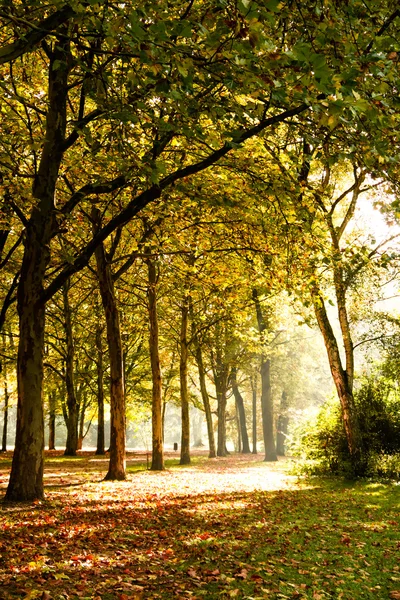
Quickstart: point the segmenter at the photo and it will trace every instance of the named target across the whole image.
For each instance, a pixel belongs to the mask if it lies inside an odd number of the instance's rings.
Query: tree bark
[[[249,439],[248,436],[245,411],[244,402],[243,398],[239,390],[237,382],[237,369],[232,367],[231,374],[231,380],[233,392],[235,398],[238,414],[240,431],[241,447],[241,452],[244,454],[250,453]]]
[[[149,342],[152,377],[152,457],[151,470],[155,471],[164,470],[163,440],[162,419],[162,382],[159,352],[159,342],[156,289],[157,283],[157,273],[155,263],[150,259],[147,260],[148,270],[148,299],[149,321]]]
[[[180,386],[181,408],[182,425],[181,426],[181,446],[180,465],[190,464],[190,430],[189,407],[188,382],[187,383],[188,371],[188,342],[187,338],[188,320],[189,309],[188,305],[189,299],[185,297],[181,310],[180,352]]]
[[[36,202],[31,214],[25,233],[25,247],[17,296],[17,306],[19,318],[19,337],[17,374],[18,390],[16,441],[9,483],[6,494],[6,501],[30,501],[43,498],[44,423],[42,389],[43,381],[43,362],[45,315],[45,308],[42,297],[46,269],[50,259],[50,242],[57,225],[55,221],[55,189],[62,157],[66,128],[66,108],[70,62],[69,37],[66,35],[57,37],[49,62],[48,105],[46,120],[46,133],[40,163],[33,187],[32,195]]]
[[[74,376],[74,344],[71,317],[71,311],[68,294],[70,287],[70,282],[69,278],[63,287],[63,296],[64,330],[66,338],[65,378],[67,397],[67,437],[64,455],[69,456],[76,456],[78,445],[78,428],[79,406],[76,395]]]
[[[261,358],[261,397],[262,419],[265,456],[264,460],[268,462],[277,461],[278,459],[276,452],[273,428],[274,423],[273,408],[270,375],[270,360],[265,355],[263,346]],[[257,291],[255,288],[253,291],[253,299],[255,304],[258,326],[262,345],[264,345],[263,335],[267,328]]]
[[[126,480],[126,433],[123,352],[120,329],[119,315],[115,293],[111,267],[107,259],[104,244],[100,244],[95,251],[96,264],[100,293],[105,314],[110,367],[110,457],[108,471],[104,480]],[[97,208],[92,207],[92,216],[95,232],[100,224],[100,212]]]
[[[97,358],[96,362],[97,380],[97,418],[98,422],[97,433],[97,438],[96,455],[105,455],[105,434],[104,411],[104,406],[103,363],[102,332],[102,328],[99,322],[96,328],[96,344]]]

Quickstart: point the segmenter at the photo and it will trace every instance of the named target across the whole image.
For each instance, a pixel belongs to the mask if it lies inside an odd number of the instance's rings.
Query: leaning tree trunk
[[[250,450],[249,441],[246,422],[246,417],[243,397],[242,397],[238,387],[237,380],[237,369],[232,367],[231,374],[231,380],[233,392],[235,399],[238,413],[239,421],[240,432],[241,446],[241,453],[246,454],[251,452]]]
[[[265,456],[264,460],[268,462],[278,460],[276,452],[273,428],[274,423],[273,408],[270,375],[270,359],[265,357],[263,348],[261,358],[261,397],[262,419]],[[267,328],[257,290],[253,289],[253,298],[255,305],[259,332],[261,339],[262,337]],[[261,340],[263,345],[266,342],[262,339]]]
[[[156,291],[157,277],[156,267],[152,259],[147,259],[148,271],[148,299],[149,321],[150,335],[149,342],[152,377],[152,457],[151,470],[159,471],[164,469],[163,440],[162,417],[162,383],[159,352],[159,340]]]
[[[105,314],[110,367],[110,449],[109,468],[104,480],[126,480],[126,428],[124,382],[123,352],[120,329],[119,315],[115,293],[111,267],[107,259],[104,244],[100,244],[95,251],[96,264],[100,293]],[[100,211],[94,206],[91,211],[95,232],[100,224]]]
[[[352,376],[348,377],[346,370],[343,368],[340,354],[336,338],[328,318],[323,298],[318,288],[314,286],[312,294],[314,309],[318,324],[323,336],[332,375],[341,406],[344,425],[348,446],[355,475],[364,475],[366,466],[366,460],[360,428],[356,408],[354,401],[352,386]],[[346,357],[350,352],[350,348],[346,348]]]
[[[67,397],[67,433],[66,448],[64,454],[67,456],[76,456],[78,445],[78,428],[79,406],[76,395],[74,379],[74,346],[71,316],[71,311],[68,294],[70,287],[70,282],[69,278],[63,287],[63,302],[64,324],[64,330],[66,338],[65,378]]]
[[[252,453],[257,455],[257,387],[256,383],[257,383],[256,377],[251,376],[250,382],[251,380],[252,398],[252,447],[253,445]]]
[[[97,380],[97,419],[98,423],[97,432],[97,438],[96,455],[105,455],[105,433],[104,410],[104,400],[103,369],[103,359],[102,336],[102,327],[98,323],[96,330],[96,344],[97,358],[96,362]]]
[[[17,306],[19,318],[19,339],[17,372],[18,394],[16,437],[12,466],[6,497],[8,501],[30,501],[43,498],[44,430],[43,400],[42,395],[45,316],[45,306],[42,300],[46,269],[50,259],[50,244],[56,224],[55,219],[55,190],[62,158],[66,127],[66,112],[68,89],[68,74],[71,63],[69,37],[66,35],[57,37],[50,58],[48,76],[48,108],[46,118],[46,130],[41,158],[37,174],[34,182],[32,195],[36,202],[25,230],[25,247],[17,296]]]
[[[182,423],[181,428],[181,448],[180,463],[181,465],[190,464],[190,430],[189,407],[188,382],[187,383],[188,371],[188,342],[187,338],[188,320],[188,298],[184,298],[184,303],[181,309],[180,353],[180,386],[181,408]]]

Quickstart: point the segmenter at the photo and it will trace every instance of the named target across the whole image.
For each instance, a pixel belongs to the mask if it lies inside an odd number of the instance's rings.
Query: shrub
[[[364,447],[367,455],[367,474],[389,477],[396,477],[400,471],[400,398],[384,379],[368,379],[355,394],[355,400]],[[341,474],[350,475],[352,470],[349,452],[338,400],[328,400],[321,408],[316,417],[306,420],[293,431],[293,440],[290,450],[293,455],[300,456],[305,461],[303,471],[314,474]]]

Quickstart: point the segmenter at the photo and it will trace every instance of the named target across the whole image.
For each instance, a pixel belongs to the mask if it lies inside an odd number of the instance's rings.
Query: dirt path
[[[93,486],[101,482],[102,493],[125,490],[126,494],[142,493],[164,495],[166,488],[169,495],[173,493],[187,495],[202,493],[212,493],[259,490],[267,491],[290,489],[298,487],[298,478],[290,474],[289,461],[281,458],[278,463],[264,463],[261,454],[240,455],[234,454],[224,458],[208,459],[206,451],[194,451],[193,456],[193,465],[182,468],[176,464],[170,465],[171,461],[177,462],[177,453],[166,453],[167,469],[163,472],[153,472],[146,469],[151,464],[151,456],[144,453],[128,453],[127,458],[128,481],[117,483],[108,483],[102,482],[108,467],[108,457],[100,457],[88,452],[81,452],[77,458],[69,459],[63,456],[62,451],[46,452],[44,481],[46,494],[78,487],[94,492]],[[0,490],[6,490],[11,465],[12,453],[8,452],[0,456]]]

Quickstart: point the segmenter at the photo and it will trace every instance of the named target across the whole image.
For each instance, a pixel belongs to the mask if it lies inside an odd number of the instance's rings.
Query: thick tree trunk
[[[24,284],[20,285],[19,297],[20,317],[17,376],[18,380],[18,395],[16,441],[10,478],[5,500],[18,501],[28,501],[44,498],[43,482],[44,427],[42,397],[43,366],[44,330],[44,307],[37,306],[38,299],[36,293],[32,299],[32,305],[29,309],[28,298],[38,283],[34,273],[30,273],[24,278],[30,293],[23,294]],[[44,269],[40,275],[37,268],[36,273],[42,281],[44,276]],[[25,269],[28,269],[27,256],[24,262]]]
[[[126,480],[126,435],[123,352],[120,329],[119,315],[116,300],[111,268],[106,255],[104,244],[100,244],[95,250],[95,254],[100,293],[105,314],[110,366],[110,444],[110,455],[109,468],[104,480]],[[95,232],[100,223],[100,211],[93,206],[92,215]]]
[[[252,453],[257,455],[257,392],[256,377],[251,377],[252,401]]]
[[[184,298],[184,303],[181,309],[180,353],[180,387],[181,409],[182,422],[181,429],[181,446],[180,463],[181,465],[190,464],[190,430],[189,407],[188,382],[187,383],[188,369],[188,342],[187,338],[188,320],[188,315],[189,311],[188,306],[188,298]]]
[[[149,259],[147,260],[148,270],[148,298],[149,320],[149,342],[152,377],[152,457],[151,470],[159,471],[164,469],[163,439],[162,420],[162,383],[159,352],[159,340],[156,291],[157,279],[156,267],[153,261]]]
[[[97,420],[98,424],[97,431],[97,440],[96,455],[105,455],[105,434],[104,411],[104,406],[103,363],[102,332],[102,328],[100,324],[98,324],[96,330],[96,343],[97,359],[96,363],[97,377]]]
[[[288,406],[288,398],[287,393],[283,390],[281,399],[280,412],[278,419],[277,430],[277,444],[276,442],[277,450],[277,454],[280,456],[285,456],[285,444],[288,428],[288,416],[287,412]]]
[[[315,285],[312,294],[314,309],[318,324],[323,336],[332,375],[341,405],[344,426],[349,450],[355,475],[362,475],[365,473],[366,461],[358,418],[353,395],[352,382],[353,376],[348,377],[347,372],[343,368],[337,341],[327,315],[323,298],[318,288]],[[353,362],[350,358],[350,367],[352,368]],[[347,348],[346,357],[349,352],[349,348]]]
[[[55,434],[56,412],[56,390],[51,390],[49,394],[49,426],[48,449],[51,450],[55,450]]]
[[[276,452],[273,428],[274,422],[270,375],[270,359],[266,358],[263,349],[261,359],[261,397],[262,419],[265,456],[264,460],[268,462],[278,460]],[[253,298],[255,305],[259,332],[262,337],[267,328],[258,295],[257,290],[253,289]]]
[[[235,398],[238,414],[240,431],[241,445],[241,449],[240,451],[244,454],[250,453],[249,439],[248,436],[245,411],[244,401],[239,390],[237,382],[237,369],[232,367],[231,374],[231,380],[233,392]]]
[[[33,197],[36,201],[26,228],[25,241],[25,248],[18,291],[17,303],[19,318],[19,337],[17,374],[18,390],[16,440],[11,472],[6,499],[12,501],[29,501],[43,498],[44,422],[42,394],[45,308],[41,300],[44,284],[46,268],[50,259],[50,242],[56,226],[54,197],[63,151],[66,127],[66,108],[70,62],[69,37],[58,37],[50,58],[48,88],[48,109],[46,119],[46,133],[40,162],[33,188]]]
[[[66,338],[65,380],[67,395],[67,433],[66,448],[64,454],[67,456],[76,456],[78,445],[78,426],[79,406],[76,395],[74,377],[74,346],[70,307],[68,294],[70,287],[70,281],[69,278],[63,287],[63,301],[64,323],[64,330]]]

